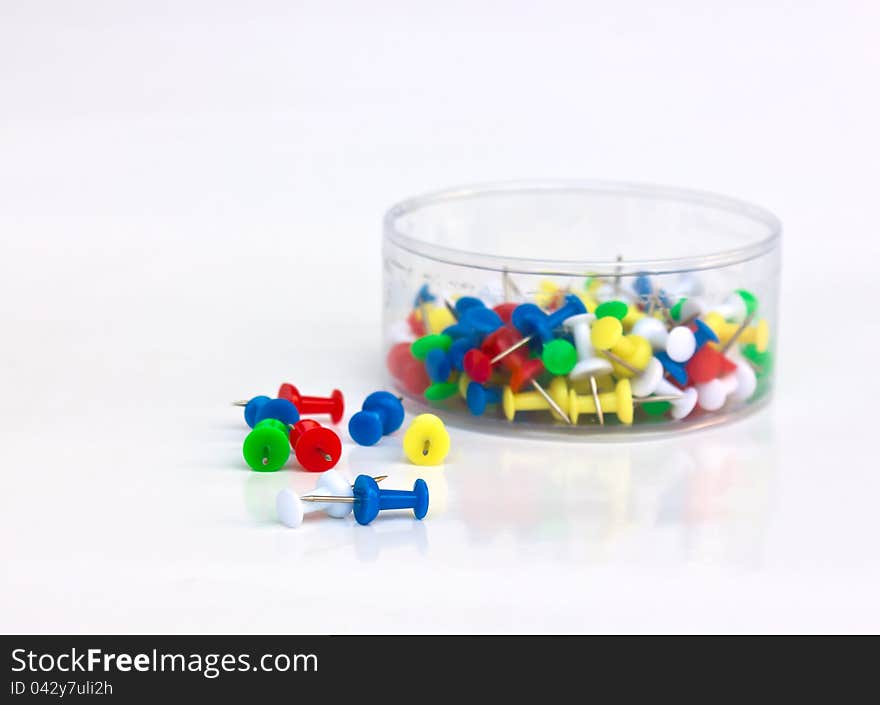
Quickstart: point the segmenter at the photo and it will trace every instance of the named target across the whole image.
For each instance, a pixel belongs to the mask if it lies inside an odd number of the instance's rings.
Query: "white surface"
[[[877,285],[878,5],[869,2],[761,3],[742,9],[729,3],[524,3],[253,3],[4,2],[0,11],[0,351],[3,562],[1,629],[6,632],[715,631],[880,630],[876,434]],[[574,446],[524,442],[453,432],[453,453],[444,472],[401,463],[400,432],[377,448],[345,447],[341,473],[393,473],[385,485],[404,487],[419,473],[431,484],[432,514],[424,523],[401,517],[363,526],[311,516],[294,532],[272,521],[274,499],[280,487],[308,490],[315,478],[300,472],[251,473],[238,458],[244,423],[228,401],[291,381],[307,394],[343,388],[353,412],[379,375],[379,221],[384,207],[404,196],[463,182],[541,176],[621,178],[703,188],[755,201],[776,210],[786,225],[778,395],[770,409],[736,425],[668,441]]]

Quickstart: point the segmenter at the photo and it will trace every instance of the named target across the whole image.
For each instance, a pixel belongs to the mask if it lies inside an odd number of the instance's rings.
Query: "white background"
[[[0,5],[0,432],[2,571],[0,630],[16,632],[877,631],[880,627],[880,515],[875,423],[878,400],[877,231],[880,6],[872,2],[434,2],[5,2]],[[453,430],[454,451],[445,470],[428,473],[434,509],[428,520],[384,519],[367,528],[327,519],[290,531],[274,523],[272,505],[278,487],[308,488],[315,477],[294,470],[258,476],[239,460],[244,424],[229,400],[274,389],[284,379],[313,394],[343,388],[353,408],[380,382],[380,218],[385,207],[406,196],[458,183],[526,177],[591,177],[658,182],[717,191],[766,205],[785,223],[778,395],[770,408],[745,422],[671,441],[594,446],[511,441]],[[346,449],[343,472],[392,472],[388,487],[413,481],[395,437],[377,449]]]

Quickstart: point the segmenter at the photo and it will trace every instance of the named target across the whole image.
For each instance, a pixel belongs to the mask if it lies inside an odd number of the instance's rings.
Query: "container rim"
[[[393,205],[383,216],[384,238],[405,250],[442,263],[501,272],[550,276],[603,276],[616,275],[623,276],[645,274],[657,275],[718,268],[742,263],[760,257],[778,246],[781,239],[782,225],[778,217],[762,207],[740,200],[704,191],[644,183],[597,180],[568,180],[553,179],[506,181],[467,185],[436,191],[410,198]],[[768,235],[746,245],[709,254],[670,258],[631,260],[569,260],[510,257],[502,253],[492,254],[475,252],[424,241],[401,232],[396,225],[399,219],[424,207],[450,201],[479,198],[495,194],[538,193],[543,192],[586,192],[677,201],[726,211],[758,222],[767,228]]]

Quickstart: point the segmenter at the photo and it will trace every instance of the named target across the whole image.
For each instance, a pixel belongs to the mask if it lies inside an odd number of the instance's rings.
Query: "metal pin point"
[[[553,410],[569,425],[573,425],[573,423],[568,415],[556,402],[538,382],[534,380],[531,380],[531,385],[544,399]]]
[[[635,375],[640,375],[643,371],[636,368],[615,354],[607,350],[602,352],[608,359],[614,362]]]
[[[604,426],[604,415],[599,398],[597,383],[594,375],[589,377],[592,395],[595,406],[597,410],[597,415],[601,426]]]
[[[530,335],[521,339],[516,343],[505,350],[499,353],[490,360],[490,365],[494,365],[502,359],[511,353],[525,345],[534,337]]]
[[[748,315],[744,321],[739,326],[731,337],[720,349],[721,354],[725,354],[737,340],[751,323],[754,317],[755,313],[754,311]]]
[[[618,296],[620,292],[620,284],[621,278],[622,268],[621,264],[623,260],[622,254],[618,254],[615,259],[618,263],[615,268],[614,282],[614,286],[615,296]]]
[[[458,315],[455,309],[453,304],[444,298],[444,303],[447,309],[452,316],[454,320],[458,321]]]

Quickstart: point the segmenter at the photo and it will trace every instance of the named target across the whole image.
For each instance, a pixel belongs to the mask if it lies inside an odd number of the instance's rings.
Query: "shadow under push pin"
[[[323,511],[333,518],[343,518],[351,512],[352,504],[337,502],[317,502],[310,498],[318,496],[353,497],[352,487],[336,470],[330,470],[321,474],[316,485],[313,490],[301,496],[295,493],[292,489],[286,488],[280,491],[276,497],[276,512],[281,523],[290,528],[298,528],[302,523],[305,514]],[[388,476],[376,476],[373,481],[378,482]]]
[[[359,475],[350,491],[352,496],[340,495],[307,495],[300,498],[304,501],[323,504],[336,503],[352,505],[356,521],[362,525],[368,525],[378,516],[379,511],[405,509],[412,509],[416,519],[422,519],[427,513],[429,505],[429,494],[427,485],[423,479],[416,479],[412,491],[390,490],[381,490],[373,478],[366,475]]]
[[[290,400],[281,398],[273,399],[266,396],[257,396],[247,401],[235,401],[232,405],[244,407],[244,417],[247,424],[253,429],[257,423],[266,419],[276,419],[286,424],[296,423],[300,417],[299,410]]]
[[[400,398],[386,391],[376,391],[367,396],[362,405],[362,410],[354,414],[350,420],[348,427],[351,438],[358,444],[364,446],[373,446],[385,435],[389,435],[399,429],[404,419],[404,409]]]
[[[433,414],[421,414],[416,417],[407,429],[402,442],[404,452],[409,461],[416,465],[431,466],[442,464],[448,454],[451,444],[449,435],[441,419]]]
[[[315,415],[326,414],[331,417],[331,423],[338,424],[344,414],[344,397],[340,390],[334,388],[329,397],[303,396],[295,386],[285,382],[279,387],[278,397],[290,401],[298,410],[301,415]]]
[[[335,466],[338,462],[342,451],[341,442],[337,434],[332,430],[311,419],[304,419],[294,424],[289,433],[289,443],[293,448],[298,462],[306,470],[310,472],[324,472]]]

